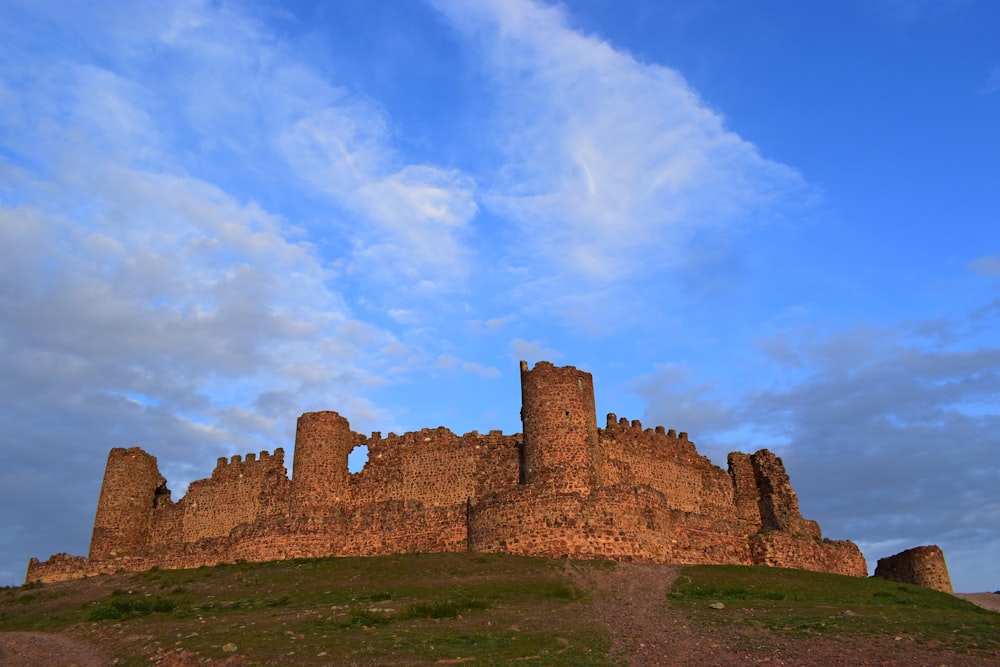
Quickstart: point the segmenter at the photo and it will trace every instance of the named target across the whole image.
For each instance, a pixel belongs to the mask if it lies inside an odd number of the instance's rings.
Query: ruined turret
[[[166,481],[159,473],[156,458],[137,447],[113,448],[109,454],[97,509],[89,554],[89,558],[96,560],[133,553],[149,543],[154,509],[160,503],[169,503],[169,492],[166,487]]]

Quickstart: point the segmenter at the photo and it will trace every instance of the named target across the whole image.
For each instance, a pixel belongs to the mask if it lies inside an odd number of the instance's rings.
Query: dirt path
[[[991,611],[1000,612],[1000,594],[994,593],[955,593],[956,596]]]
[[[683,615],[670,609],[666,596],[678,573],[677,567],[622,562],[612,569],[576,566],[567,561],[567,570],[581,587],[594,591],[594,612],[611,633],[614,653],[636,667],[667,665],[682,667],[753,665],[794,665],[802,667],[931,665],[938,666],[1000,665],[1000,658],[975,658],[922,648],[909,637],[868,638],[849,642],[821,639],[797,639],[778,636],[754,626],[735,622],[709,628],[691,626]]]
[[[28,632],[0,632],[0,666],[7,667],[109,667],[112,663],[105,654],[95,647],[81,641],[59,634]]]

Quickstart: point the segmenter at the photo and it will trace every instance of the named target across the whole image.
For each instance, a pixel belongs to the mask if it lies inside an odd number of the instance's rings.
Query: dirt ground
[[[778,637],[765,631],[733,626],[709,629],[691,627],[682,615],[665,607],[663,601],[677,574],[677,570],[658,565],[622,563],[612,569],[566,567],[578,583],[594,592],[594,613],[610,629],[615,654],[624,657],[631,666],[716,666],[723,667],[752,665],[816,667],[847,666],[936,666],[1000,665],[1000,656],[993,658],[974,657],[937,651],[920,646],[907,637],[854,640],[850,642]],[[0,634],[0,667],[111,667],[113,663],[101,648],[61,634],[16,632]],[[158,667],[184,667],[202,664],[195,654],[167,653],[150,658]],[[959,596],[994,611],[1000,611],[1000,595],[981,593]]]
[[[735,625],[711,629],[690,627],[682,615],[663,606],[663,601],[677,574],[677,570],[657,565],[622,563],[614,569],[572,570],[581,583],[594,591],[595,610],[610,629],[616,654],[625,656],[629,665],[642,667],[658,665],[683,666],[788,665],[807,667],[852,666],[933,666],[1000,665],[1000,656],[992,658],[973,657],[928,649],[918,645],[909,637],[895,637],[855,639],[850,642],[779,637],[768,632]],[[992,605],[995,611],[999,596],[988,593],[962,597],[982,606]]]
[[[112,664],[110,659],[99,649],[81,641],[58,634],[26,632],[0,633],[0,667],[104,667]]]

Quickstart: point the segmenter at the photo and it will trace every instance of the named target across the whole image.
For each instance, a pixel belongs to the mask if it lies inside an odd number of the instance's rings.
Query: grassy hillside
[[[877,579],[864,579],[778,568],[727,566],[691,566],[681,572],[669,595],[670,604],[694,620],[708,624],[735,623],[760,626],[774,633],[799,637],[838,637],[850,640],[866,637],[910,637],[925,645],[946,647],[957,652],[1000,656],[1000,614],[984,610],[956,597],[926,588]],[[715,602],[723,603],[722,611],[709,606]]]
[[[614,619],[594,613],[593,596],[615,597],[615,590],[593,584],[625,567],[606,562],[571,562],[503,555],[452,554],[410,555],[370,558],[334,558],[102,576],[76,582],[0,590],[0,631],[61,632],[100,645],[122,665],[149,665],[178,648],[215,662],[244,655],[243,664],[503,664],[612,665],[626,662],[630,638],[616,637]],[[663,613],[680,614],[694,627],[713,634],[720,625],[795,639],[817,637],[854,642],[861,638],[906,636],[925,649],[985,658],[1000,655],[1000,614],[990,613],[946,594],[888,582],[767,568],[717,566],[682,568],[670,594],[662,598]],[[631,600],[616,600],[626,615]]]

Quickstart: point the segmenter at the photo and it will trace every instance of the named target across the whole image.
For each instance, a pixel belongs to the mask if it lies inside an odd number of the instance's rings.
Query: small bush
[[[347,619],[342,623],[342,627],[370,627],[387,624],[393,620],[392,616],[383,610],[373,609],[365,607],[353,607],[349,612]]]
[[[110,601],[93,606],[86,614],[87,621],[114,620],[121,620],[127,617],[144,616],[153,613],[169,613],[175,610],[177,605],[175,601],[160,596],[148,597],[128,597],[121,599],[126,594],[117,591],[112,593]]]
[[[465,611],[488,609],[489,604],[483,599],[467,597],[431,602],[418,602],[410,605],[402,612],[401,617],[409,619],[414,618],[454,618]]]
[[[278,598],[270,598],[265,601],[265,605],[269,607],[285,607],[289,605],[291,601],[291,599],[288,595],[284,595]]]

